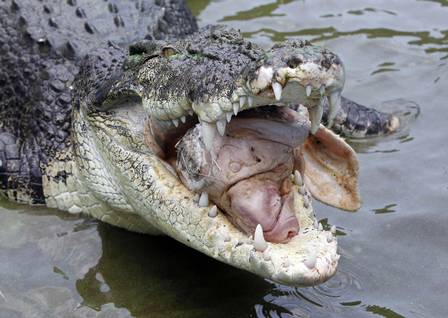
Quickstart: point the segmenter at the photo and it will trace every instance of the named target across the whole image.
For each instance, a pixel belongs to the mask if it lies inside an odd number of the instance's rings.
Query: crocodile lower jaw
[[[277,243],[265,242],[266,246],[260,249],[253,237],[247,235],[233,225],[224,213],[219,210],[210,214],[211,210],[217,209],[212,205],[201,207],[197,199],[197,195],[186,188],[173,173],[172,169],[159,159],[158,164],[154,167],[157,171],[159,197],[169,197],[169,204],[160,209],[158,215],[177,214],[168,224],[164,218],[157,219],[157,227],[166,234],[187,245],[225,263],[248,271],[278,283],[294,286],[308,286],[322,283],[334,275],[340,257],[337,253],[337,241],[335,235],[335,228],[324,230],[322,225],[316,221],[313,210],[310,204],[308,195],[300,195],[300,187],[294,184],[294,207],[301,226],[298,234],[286,243]]]

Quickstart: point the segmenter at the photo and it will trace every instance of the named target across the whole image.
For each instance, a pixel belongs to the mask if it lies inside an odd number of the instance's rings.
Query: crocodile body
[[[303,210],[299,217],[301,241],[294,239],[289,244],[271,244],[263,254],[251,238],[241,232],[221,212],[216,216],[217,207],[202,203],[200,197],[180,183],[176,174],[159,158],[170,155],[146,140],[148,136],[146,118],[153,118],[164,127],[169,120],[176,127],[186,121],[190,128],[198,121],[206,126],[216,121],[222,127],[223,114],[212,107],[234,107],[239,97],[240,111],[272,103],[280,100],[278,88],[262,95],[260,70],[266,65],[282,71],[284,60],[279,53],[295,56],[296,52],[319,55],[322,63],[328,70],[341,64],[332,54],[301,42],[274,47],[271,54],[242,39],[238,32],[213,27],[200,30],[183,1],[110,1],[95,2],[75,0],[57,1],[6,0],[0,3],[0,182],[2,191],[9,199],[22,203],[41,204],[75,213],[82,212],[106,222],[131,230],[151,234],[166,234],[216,259],[286,284],[307,285],[319,283],[333,275],[337,265],[336,240],[331,233],[314,224],[314,214],[309,202],[310,194],[299,181],[295,180],[299,195],[294,197],[292,205]],[[374,111],[342,97],[342,107],[333,119],[333,127],[338,132],[357,137],[386,133],[396,128],[388,115]],[[348,171],[356,178],[357,166],[354,153],[340,139],[321,128],[304,147],[304,153],[312,154],[322,140],[338,146],[349,158]],[[357,192],[353,194],[354,206],[321,197],[319,178],[305,174],[305,180],[314,196],[338,207],[355,210],[359,200]],[[258,89],[256,94],[244,88],[246,103],[236,87],[243,76]],[[291,70],[297,69],[303,60],[289,59],[287,63]],[[309,100],[318,103],[319,95],[314,91]],[[325,104],[324,120],[328,119],[330,111]],[[310,107],[310,117],[319,106]],[[205,135],[200,138],[207,148]],[[129,47],[130,42],[144,40]],[[288,89],[285,83],[283,101]],[[357,186],[355,181],[348,188]]]

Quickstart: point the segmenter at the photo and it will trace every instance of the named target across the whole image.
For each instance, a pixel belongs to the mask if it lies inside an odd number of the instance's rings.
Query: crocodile
[[[184,1],[164,0],[128,1],[46,0],[2,0],[0,6],[0,183],[2,196],[19,203],[39,204],[76,214],[81,213],[129,230],[154,235],[167,235],[213,258],[279,283],[296,286],[315,285],[333,276],[338,263],[336,227],[324,228],[317,220],[311,204],[311,197],[344,210],[357,210],[361,203],[358,188],[358,164],[355,152],[343,139],[329,129],[346,136],[361,138],[391,133],[400,126],[398,118],[368,108],[341,96],[345,78],[343,62],[334,53],[305,41],[289,41],[264,49],[243,38],[238,31],[221,26],[208,26],[200,30]]]

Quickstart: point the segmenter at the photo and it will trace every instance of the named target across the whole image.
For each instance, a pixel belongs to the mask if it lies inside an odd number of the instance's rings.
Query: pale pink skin
[[[272,242],[284,242],[297,235],[299,228],[299,224],[294,212],[292,205],[292,193],[290,192],[284,195],[281,194],[279,185],[271,180],[267,179],[263,180],[252,180],[253,178],[241,181],[228,190],[231,208],[228,213],[235,219],[241,220],[237,224],[248,233],[253,232],[258,223],[263,227],[265,239]]]
[[[232,222],[248,234],[253,234],[257,225],[261,223],[266,241],[274,242],[286,242],[299,232],[299,223],[293,209],[290,177],[294,167],[294,148],[302,143],[308,135],[308,126],[304,124],[291,125],[284,122],[274,122],[259,118],[241,118],[235,117],[228,126],[224,137],[217,137],[214,141],[214,149],[215,157],[213,161],[210,154],[204,148],[204,154],[207,163],[201,167],[205,182],[203,189],[194,189],[198,192],[205,191],[209,194],[209,198],[221,209],[225,211]],[[188,179],[188,175],[180,171],[182,179]]]

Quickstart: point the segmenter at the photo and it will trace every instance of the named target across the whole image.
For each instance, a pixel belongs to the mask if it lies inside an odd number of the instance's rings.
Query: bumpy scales
[[[322,116],[336,131],[356,138],[391,132],[399,125],[395,118],[372,110],[340,97],[345,78],[342,63],[334,53],[301,41],[279,43],[267,51],[246,40],[237,31],[221,27],[207,27],[198,31],[197,24],[183,1],[167,0],[127,1],[98,1],[76,0],[59,1],[7,0],[0,2],[0,185],[3,196],[21,203],[42,204],[72,213],[83,213],[126,229],[155,235],[165,234],[216,259],[281,283],[293,285],[310,285],[323,282],[334,274],[339,259],[334,231],[325,230],[317,222],[311,204],[311,195],[326,203],[348,210],[356,210],[360,204],[357,183],[358,166],[355,153],[343,140],[320,124]],[[242,160],[235,165],[234,152],[225,151],[224,141],[239,147]],[[282,157],[268,149],[264,146],[282,150]],[[261,217],[256,212],[260,207],[266,213]],[[249,189],[243,194],[237,189]]]

